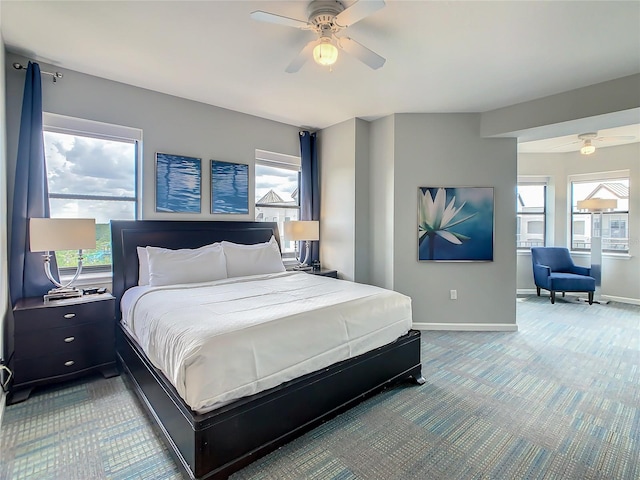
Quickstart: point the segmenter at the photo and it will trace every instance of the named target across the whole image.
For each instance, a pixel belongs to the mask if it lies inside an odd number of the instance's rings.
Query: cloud
[[[134,144],[122,142],[106,140],[49,132],[45,132],[45,150],[49,188],[50,193],[58,193],[119,196],[135,196],[135,176],[136,152]]]

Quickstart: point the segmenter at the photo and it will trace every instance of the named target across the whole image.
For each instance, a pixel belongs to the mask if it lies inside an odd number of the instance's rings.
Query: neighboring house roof
[[[611,192],[612,194],[621,199],[629,199],[629,191],[628,187],[620,183],[600,183],[587,197],[586,195],[585,199],[589,199],[595,196],[598,191],[603,188]]]
[[[260,204],[281,203],[285,203],[283,199],[276,193],[271,189],[256,203]]]

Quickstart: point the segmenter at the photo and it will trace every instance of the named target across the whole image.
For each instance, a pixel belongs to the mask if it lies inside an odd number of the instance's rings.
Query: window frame
[[[48,112],[43,112],[43,133],[48,132],[127,143],[134,145],[135,154],[134,167],[134,197],[114,197],[106,195],[66,194],[48,192],[48,199],[69,200],[123,201],[134,203],[134,219],[140,219],[142,209],[140,195],[142,189],[140,172],[142,159],[142,130],[140,129],[56,114]],[[83,266],[83,274],[112,272],[112,264],[106,265]],[[77,267],[59,267],[60,276],[74,275],[76,268]]]
[[[284,169],[297,172],[298,174],[298,193],[300,188],[301,170],[301,157],[283,154],[256,149],[256,153],[254,169],[254,175],[255,183],[257,186],[258,176],[256,173],[256,167],[261,166]],[[257,208],[273,208],[290,209],[298,212],[298,219],[301,211],[300,202],[300,197],[298,194],[298,201],[296,205],[280,205],[263,204],[257,203],[259,199],[256,195],[254,203],[254,221],[261,221],[256,219],[257,215]],[[282,257],[286,264],[288,260],[293,261],[296,257],[297,253],[297,249],[294,245],[294,252],[286,252],[282,251]],[[281,237],[281,242],[284,238],[284,233],[279,225],[279,233]],[[256,189],[254,184],[254,194]],[[284,243],[282,243],[282,248],[284,248]]]
[[[601,172],[578,175],[572,175],[568,176],[568,196],[569,200],[568,209],[569,236],[568,240],[571,251],[581,253],[591,253],[591,245],[587,248],[578,248],[574,247],[574,215],[587,216],[589,220],[590,232],[593,227],[595,218],[594,215],[598,215],[598,212],[582,212],[577,209],[577,201],[575,202],[576,206],[576,210],[574,210],[574,183],[609,183],[618,180],[626,180],[628,184],[629,191],[631,186],[630,170],[621,170],[617,171]],[[602,212],[602,222],[604,225],[606,216],[615,215],[626,215],[627,233],[629,230],[629,211],[630,201],[627,210],[618,210],[610,212]],[[602,252],[608,254],[629,254],[629,238],[627,235],[627,249],[609,249],[605,248],[605,242],[602,242]],[[599,226],[600,230],[603,227]]]
[[[543,219],[542,246],[547,246],[548,222],[548,206],[549,183],[548,178],[533,178],[519,177],[517,182],[516,195],[516,218],[531,216],[538,216],[542,215]],[[518,188],[521,186],[543,186],[543,212],[519,212],[517,207],[518,195]],[[522,252],[530,251],[532,246],[518,246],[518,240],[516,237],[516,250]],[[516,234],[519,235],[521,225],[517,226]]]

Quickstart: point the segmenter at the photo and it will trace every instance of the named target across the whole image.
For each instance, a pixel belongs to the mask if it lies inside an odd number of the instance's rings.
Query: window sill
[[[628,260],[634,257],[627,253],[621,253],[603,252],[602,255],[603,257],[608,258],[624,260]],[[590,251],[570,251],[570,255],[577,257],[590,257]],[[528,250],[517,249],[517,256],[530,256],[531,252],[527,249]]]
[[[622,253],[602,252],[602,257],[609,258],[624,260],[628,260],[633,257],[628,253]],[[590,257],[591,253],[588,251],[570,251],[570,255],[578,257]]]
[[[73,285],[81,288],[84,287],[92,287],[98,285],[112,285],[112,272],[97,272],[95,273],[82,273]],[[72,279],[74,275],[61,275],[61,279],[60,282],[64,284]]]

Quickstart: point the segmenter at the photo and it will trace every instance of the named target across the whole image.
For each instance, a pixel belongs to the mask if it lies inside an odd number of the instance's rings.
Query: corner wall
[[[337,270],[341,279],[365,283],[369,282],[369,243],[367,239],[369,226],[369,125],[366,121],[354,118],[318,132],[321,195],[321,226],[320,257],[323,267]]]
[[[394,258],[394,134],[395,116],[391,115],[375,121],[371,123],[370,130],[369,199],[369,244],[370,258],[369,262],[370,280],[371,284],[386,288],[393,289]]]

